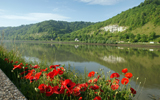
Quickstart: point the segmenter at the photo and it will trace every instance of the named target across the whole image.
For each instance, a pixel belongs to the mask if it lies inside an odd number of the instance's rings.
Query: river
[[[121,70],[124,68],[128,68],[129,72],[133,73],[133,77],[131,82],[131,86],[137,90],[137,94],[135,98],[133,99],[138,100],[151,100],[152,97],[155,100],[160,100],[160,49],[158,48],[148,48],[142,47],[144,48],[138,47],[140,48],[134,47],[129,47],[109,46],[95,45],[77,44],[79,45],[73,44],[65,44],[37,43],[18,42],[12,43],[14,42],[4,42],[3,44],[6,49],[9,50],[13,50],[19,51],[21,55],[22,53],[22,58],[24,58],[26,62],[32,61],[38,63],[44,61],[44,57],[48,64],[64,64],[66,67],[71,66],[71,68],[75,68],[76,71],[80,73],[84,73],[85,68],[88,72],[93,71],[98,71],[103,68],[105,73],[109,71],[113,72],[117,72],[121,75],[121,79],[123,76]],[[138,81],[136,82],[137,77],[139,77]],[[144,85],[143,84],[145,80],[146,77],[146,81]],[[138,84],[141,82],[141,85]]]

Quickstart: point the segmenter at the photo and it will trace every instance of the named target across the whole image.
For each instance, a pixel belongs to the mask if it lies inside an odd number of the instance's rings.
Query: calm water
[[[137,89],[139,85],[136,84],[136,78],[139,77],[139,79],[137,83],[141,82],[139,89],[135,98],[137,100],[152,100],[149,97],[155,96],[156,100],[160,100],[160,49],[154,48],[139,48],[121,47],[107,46],[89,45],[57,44],[32,43],[15,43],[5,42],[4,45],[8,50],[12,50],[13,48],[17,50],[21,53],[23,58],[27,61],[34,61],[39,62],[43,61],[43,58],[47,59],[47,63],[52,64],[65,64],[66,68],[70,63],[71,67],[75,68],[78,72],[83,73],[85,68],[89,71],[99,71],[100,68],[104,68],[105,74],[109,71],[114,72],[118,72],[122,77],[121,70],[124,68],[128,68],[129,72],[133,73],[134,77],[131,82],[132,87]],[[146,82],[143,87],[143,84],[146,77]]]

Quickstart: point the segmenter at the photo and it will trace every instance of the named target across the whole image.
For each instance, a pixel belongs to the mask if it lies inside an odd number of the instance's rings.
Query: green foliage
[[[18,27],[10,27],[6,28],[4,27],[0,27],[0,33],[2,33],[2,28],[5,32],[5,39],[9,39],[24,40],[48,40],[52,39],[54,40],[59,37],[58,36],[78,30],[90,25],[94,24],[95,23],[87,22],[82,22],[84,21],[78,22],[72,22],[60,21],[48,20],[50,21],[46,21],[35,24],[26,25],[22,25]]]

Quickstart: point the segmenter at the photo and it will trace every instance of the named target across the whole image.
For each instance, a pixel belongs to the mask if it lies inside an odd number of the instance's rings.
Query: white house
[[[75,41],[79,41],[78,38],[75,38]]]

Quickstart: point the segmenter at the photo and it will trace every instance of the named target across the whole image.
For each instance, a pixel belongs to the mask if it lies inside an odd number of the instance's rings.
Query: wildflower
[[[58,67],[57,71],[59,75],[62,75],[63,73],[63,71],[59,68]]]
[[[31,68],[39,68],[41,66],[35,65]]]
[[[132,94],[136,94],[136,90],[135,90],[131,87],[130,89]]]
[[[80,96],[81,95],[80,90],[80,88],[78,87],[74,87],[76,88],[72,89],[72,94],[75,96]]]
[[[114,84],[114,83],[118,84],[119,83],[119,79],[114,79],[112,83]]]
[[[44,69],[40,69],[40,73],[41,72],[47,71],[48,68]]]
[[[124,85],[128,84],[129,80],[128,78],[123,78],[121,81],[122,84]]]
[[[17,63],[18,63],[18,61],[14,62]]]
[[[38,87],[38,88],[42,94],[43,93],[44,93],[47,86],[48,85],[42,84],[41,83]]]
[[[132,73],[129,72],[125,74],[125,77],[130,78],[133,76]]]
[[[92,78],[90,77],[94,76],[95,72],[93,71],[91,71],[88,75],[88,77]]]
[[[22,74],[27,73],[27,71],[24,71],[19,74],[20,75],[24,75]]]
[[[14,66],[13,70],[18,68],[19,69],[23,68],[21,67],[24,66],[21,62],[19,65],[12,65]]]
[[[101,97],[100,96],[96,96],[93,100],[101,100]]]
[[[98,80],[97,78],[94,78],[93,81],[94,82],[96,83]]]
[[[13,63],[13,60],[11,60],[10,63]]]
[[[86,91],[87,87],[88,87],[88,83],[84,83],[82,84],[78,84],[80,85],[76,86],[80,88],[80,91],[84,91],[82,92]]]
[[[53,94],[53,90],[51,86],[50,85],[46,87],[46,96],[51,96]]]
[[[38,80],[40,77],[42,73],[43,72],[39,72],[34,75],[36,76],[31,76],[29,77],[30,83],[34,81],[34,80]]]
[[[58,65],[51,65],[50,68],[54,68],[55,70],[55,68],[60,66],[60,64]]]
[[[95,86],[90,86],[90,89],[94,90],[99,89],[99,86],[96,84],[93,85]]]
[[[91,78],[89,81],[88,79],[88,83],[92,83],[92,82]]]
[[[76,83],[72,82],[70,79],[66,79],[66,80],[62,82],[62,84],[69,92],[70,94],[71,92],[71,88],[72,90],[75,85],[76,87]]]
[[[58,70],[57,72],[55,68],[54,70],[48,73],[47,76],[49,76],[52,80],[54,77],[55,76],[58,74]]]
[[[29,68],[27,67],[23,68],[26,70]]]
[[[8,62],[6,63],[9,63],[9,59],[7,58],[6,58],[3,60]]]
[[[81,97],[77,100],[82,100],[82,97]]]
[[[112,73],[110,77],[111,78],[119,78],[121,76],[117,73]]]
[[[57,94],[63,94],[65,89],[63,86],[59,87],[60,86],[55,86],[52,88],[54,93]]]
[[[116,90],[115,89],[117,90],[119,87],[119,85],[117,84],[112,84],[111,87],[112,90]]]
[[[126,68],[125,68],[121,71],[124,73],[125,73],[129,70]]]

